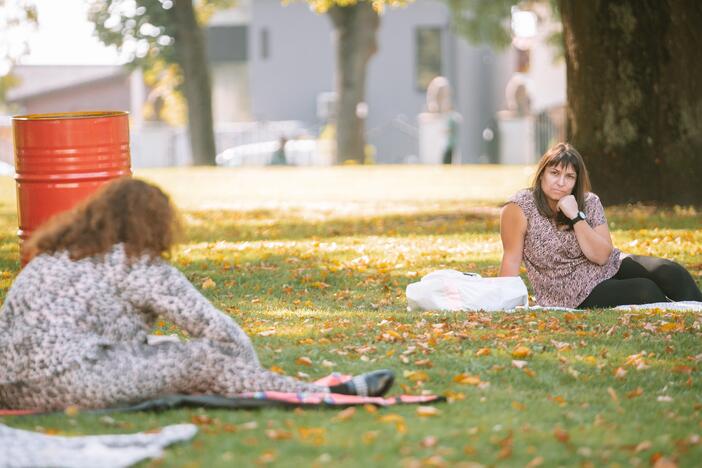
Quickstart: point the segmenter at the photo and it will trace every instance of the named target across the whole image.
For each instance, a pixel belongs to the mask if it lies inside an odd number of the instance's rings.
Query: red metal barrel
[[[54,215],[70,208],[91,194],[102,184],[115,178],[131,174],[128,113],[120,111],[82,112],[47,114],[37,114],[13,117],[16,178],[20,242],[26,240],[37,227]]]

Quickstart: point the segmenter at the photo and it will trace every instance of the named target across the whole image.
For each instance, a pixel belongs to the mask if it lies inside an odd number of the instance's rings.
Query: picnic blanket
[[[634,310],[660,310],[679,311],[702,312],[702,302],[694,301],[678,301],[676,302],[662,302],[642,304],[621,305],[613,308],[613,310],[633,311]],[[578,309],[563,307],[549,306],[551,307],[533,306],[528,307],[518,307],[514,309],[506,310],[506,312],[514,312],[532,310],[537,310],[568,311],[581,312],[587,309]]]
[[[172,444],[192,439],[198,431],[194,424],[181,424],[165,426],[159,430],[133,434],[115,435],[66,436],[50,435],[31,431],[16,429],[0,424],[0,468],[31,467],[61,467],[82,468],[105,467],[110,468],[127,467],[143,460],[162,456],[163,449]]]
[[[278,407],[292,408],[299,407],[344,407],[370,404],[375,406],[384,407],[401,404],[426,404],[446,401],[444,397],[436,395],[401,395],[390,397],[365,397],[328,393],[294,393],[270,391],[244,393],[230,397],[211,395],[171,395],[145,401],[132,405],[86,411],[92,413],[104,413],[146,411],[162,411],[170,409],[186,407],[220,408],[225,409],[248,409]],[[314,382],[319,385],[330,386],[349,380],[352,376],[334,373]],[[0,416],[16,416],[42,413],[40,411],[29,409],[18,409],[12,410],[0,409]]]

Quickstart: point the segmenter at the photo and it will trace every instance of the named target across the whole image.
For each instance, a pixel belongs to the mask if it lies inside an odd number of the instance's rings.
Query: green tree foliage
[[[106,45],[113,45],[126,54],[130,66],[138,66],[144,70],[145,80],[159,95],[152,110],[171,123],[182,123],[186,120],[182,108],[187,109],[187,118],[193,159],[196,164],[214,164],[215,149],[212,116],[210,79],[201,25],[217,10],[232,7],[235,0],[201,0],[195,8],[192,0],[93,0],[88,16],[95,25],[98,38]]]

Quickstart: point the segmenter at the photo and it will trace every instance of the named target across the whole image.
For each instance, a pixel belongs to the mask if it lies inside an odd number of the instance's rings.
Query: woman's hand
[[[568,219],[573,219],[577,215],[579,208],[576,199],[573,195],[567,195],[559,200],[557,205],[557,209],[563,213]]]

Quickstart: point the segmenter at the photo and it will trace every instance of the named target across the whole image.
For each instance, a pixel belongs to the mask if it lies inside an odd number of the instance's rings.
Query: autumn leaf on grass
[[[403,417],[397,414],[388,414],[379,417],[379,421],[383,423],[394,424],[398,433],[403,434],[407,432],[407,427],[405,421]]]
[[[416,414],[421,417],[432,417],[437,416],[441,413],[440,412],[436,407],[430,406],[419,406],[418,408],[417,406]]]
[[[431,360],[427,359],[423,359],[415,361],[415,365],[419,367],[433,368],[433,364]]]
[[[202,289],[204,290],[211,289],[216,287],[216,283],[209,277],[207,277],[203,282],[201,286]]]
[[[627,398],[630,399],[636,398],[640,396],[644,393],[644,390],[640,387],[639,387],[634,390],[627,393]]]
[[[287,440],[292,438],[292,434],[288,431],[276,429],[269,429],[264,432],[268,438],[272,440]]]
[[[324,428],[316,427],[298,427],[298,434],[301,441],[317,446],[325,445],[326,440],[326,431]]]
[[[465,399],[465,394],[461,392],[456,392],[449,390],[450,391],[446,391],[443,395],[447,398],[448,403],[452,403],[456,401],[460,401]]]
[[[475,355],[479,357],[492,355],[491,354],[491,350],[488,348],[480,348],[480,349],[476,351]]]
[[[308,357],[304,356],[300,356],[302,357],[298,357],[295,361],[295,364],[309,367],[313,365],[313,364],[312,360]]]
[[[367,445],[374,443],[380,433],[381,432],[376,430],[374,431],[368,431],[363,433],[361,437],[362,442]]]
[[[462,373],[457,375],[453,377],[453,381],[460,384],[470,385],[474,385],[476,386],[480,384],[481,380],[479,376],[471,375],[466,373]]]
[[[559,426],[557,426],[554,430],[553,434],[556,439],[560,442],[566,444],[568,444],[570,439],[570,435],[564,429]]]
[[[404,371],[403,376],[409,380],[414,382],[423,381],[428,381],[429,377],[427,373],[423,371]]]
[[[284,376],[285,372],[284,369],[276,365],[274,365],[270,367],[270,371],[279,374],[283,374]]]
[[[517,401],[513,401],[512,404],[512,408],[518,411],[522,411],[526,409],[526,405],[525,405],[522,403]]]
[[[615,378],[619,379],[623,379],[626,376],[627,372],[624,368],[620,367],[619,367],[615,370],[614,374]]]
[[[676,462],[669,458],[661,456],[659,456],[653,464],[653,468],[677,468],[678,466]]]
[[[350,420],[356,412],[357,411],[355,407],[350,407],[341,411],[331,420],[336,421],[340,421],[338,422]]]
[[[531,356],[532,352],[528,347],[522,345],[518,345],[512,352],[512,357],[519,359],[525,358]]]

